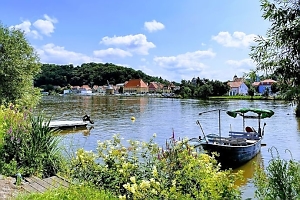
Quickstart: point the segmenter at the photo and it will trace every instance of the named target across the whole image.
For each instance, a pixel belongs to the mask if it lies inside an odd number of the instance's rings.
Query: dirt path
[[[14,183],[15,183],[15,178],[9,177],[4,178],[4,177],[0,175],[0,199],[3,200],[13,199],[17,194],[17,193],[21,191],[18,187],[16,187]]]

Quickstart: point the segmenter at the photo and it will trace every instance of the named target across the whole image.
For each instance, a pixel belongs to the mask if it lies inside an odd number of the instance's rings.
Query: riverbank
[[[208,98],[211,100],[217,99],[224,100],[285,100],[282,97],[278,96],[270,96],[266,97],[264,96],[251,96],[253,97],[246,95],[237,95],[235,96],[213,96]]]

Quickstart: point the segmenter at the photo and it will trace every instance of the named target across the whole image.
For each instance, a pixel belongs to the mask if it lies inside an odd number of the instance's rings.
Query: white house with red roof
[[[240,95],[247,95],[248,93],[248,89],[249,89],[245,83],[243,82],[243,78],[237,78],[237,76],[234,76],[233,81],[229,81],[228,84],[230,87],[229,96]]]
[[[91,94],[92,93],[92,89],[87,85],[82,85],[79,89],[81,94]]]

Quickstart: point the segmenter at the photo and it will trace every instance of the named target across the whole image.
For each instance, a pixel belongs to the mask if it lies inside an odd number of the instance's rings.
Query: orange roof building
[[[148,85],[141,79],[133,79],[131,80],[130,80],[125,84],[124,89],[124,93],[148,93],[149,91]]]

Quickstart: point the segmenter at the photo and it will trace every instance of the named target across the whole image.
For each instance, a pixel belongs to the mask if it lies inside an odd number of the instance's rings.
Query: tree
[[[9,28],[5,26],[0,23],[0,43],[1,47],[0,52],[0,104],[7,103],[14,103],[18,104],[22,106],[30,107],[34,105],[38,102],[39,98],[39,90],[33,87],[33,79],[36,74],[40,71],[40,66],[39,59],[32,46],[26,40],[23,32],[19,30],[13,28]]]
[[[279,91],[279,88],[277,83],[276,82],[272,84],[271,87],[271,92],[275,94],[276,93]]]
[[[250,87],[248,90],[248,95],[252,97],[251,98],[252,100],[255,92],[255,91],[253,87]]]
[[[300,38],[300,1],[296,0],[292,0],[288,1],[284,0],[275,0],[271,2],[270,0],[261,0],[261,5],[263,12],[262,18],[271,22],[271,26],[266,33],[266,37],[258,36],[256,39],[257,45],[252,47],[250,56],[257,64],[257,70],[261,70],[267,73],[270,73],[277,77],[281,93],[286,100],[292,100],[297,104],[296,111],[296,116],[300,117],[300,44],[299,46]]]

